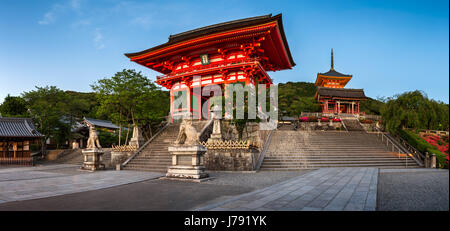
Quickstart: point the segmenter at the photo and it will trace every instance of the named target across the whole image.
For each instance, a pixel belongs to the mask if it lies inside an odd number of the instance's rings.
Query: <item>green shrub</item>
[[[411,145],[413,146],[419,151],[424,154],[427,152],[430,154],[435,154],[438,163],[445,168],[448,168],[448,164],[446,162],[446,155],[439,151],[438,149],[419,137],[419,135],[411,131],[407,130],[400,130],[399,135]]]

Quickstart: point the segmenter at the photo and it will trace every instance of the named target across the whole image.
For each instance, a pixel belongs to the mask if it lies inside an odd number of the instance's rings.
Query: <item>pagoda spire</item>
[[[334,70],[334,66],[333,53],[333,47],[331,50],[331,66],[330,70]]]

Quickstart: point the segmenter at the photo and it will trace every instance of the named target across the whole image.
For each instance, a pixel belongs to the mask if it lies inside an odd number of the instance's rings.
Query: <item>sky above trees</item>
[[[231,20],[267,14],[283,14],[284,27],[293,58],[298,65],[291,70],[269,73],[276,83],[292,81],[314,81],[318,72],[327,72],[330,66],[330,49],[334,48],[335,70],[354,76],[347,86],[351,88],[364,88],[366,95],[373,98],[390,96],[407,91],[422,90],[432,99],[449,102],[449,1],[273,1],[269,0],[253,1],[130,1],[108,0],[55,0],[23,1],[1,0],[0,7],[0,102],[9,94],[14,96],[39,86],[54,85],[61,89],[85,92],[92,91],[89,85],[100,79],[111,76],[125,68],[137,69],[154,81],[157,73],[129,61],[123,54],[143,50],[166,42],[169,35],[204,26]]]

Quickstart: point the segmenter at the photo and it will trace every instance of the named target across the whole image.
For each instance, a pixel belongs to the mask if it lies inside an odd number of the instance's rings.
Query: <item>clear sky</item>
[[[367,96],[374,98],[393,95],[417,89],[422,90],[431,98],[449,103],[449,2],[435,0],[381,1],[345,0],[323,1],[276,1],[272,0],[246,1],[239,0],[175,1],[69,0],[0,0],[0,103],[7,94],[16,95],[31,90],[36,86],[54,85],[64,90],[91,91],[90,84],[101,78],[109,77],[125,68],[131,68],[141,71],[153,81],[157,73],[130,61],[122,54],[143,50],[167,42],[169,35],[212,24],[253,16],[282,13],[285,31],[292,55],[297,65],[291,70],[269,73],[276,83],[292,81],[314,81],[318,72],[327,72],[330,66],[330,48],[334,49],[335,69],[341,73],[354,75],[347,88],[364,88]]]

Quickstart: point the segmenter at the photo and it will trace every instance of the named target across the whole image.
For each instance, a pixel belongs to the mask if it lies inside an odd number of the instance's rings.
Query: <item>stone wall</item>
[[[239,133],[235,126],[233,125],[231,121],[222,121],[222,136],[224,140],[231,140],[235,141],[242,140],[249,140],[252,146],[256,147],[258,150],[262,150],[263,144],[264,144],[264,140],[262,140],[261,134],[259,128],[259,124],[255,122],[247,123],[247,124],[242,133],[242,139],[239,139]]]
[[[368,132],[373,132],[377,131],[376,128],[376,124],[374,123],[369,124],[361,123],[361,124],[365,131],[366,130]]]
[[[117,164],[121,164],[127,160],[134,152],[116,151],[111,151],[111,161],[110,163],[113,167],[117,165]]]
[[[298,128],[298,130],[304,131],[319,130],[345,130],[343,127],[341,122],[331,122],[333,123],[327,122],[300,122]]]
[[[208,150],[204,156],[204,160],[205,166],[207,170],[224,171],[252,171],[254,162],[253,160],[259,151],[254,149],[240,150],[235,150],[232,149],[228,150]]]
[[[229,121],[224,120],[222,123],[222,136],[223,140],[230,140],[235,141],[244,140],[248,140],[253,148],[247,149],[216,149],[207,151],[204,158],[205,163],[205,167],[209,170],[232,171],[252,171],[255,163],[261,151],[263,150],[264,144],[270,131],[259,131],[259,124],[255,122],[247,123],[246,127],[243,130],[241,139],[239,139],[239,133],[235,126]]]

